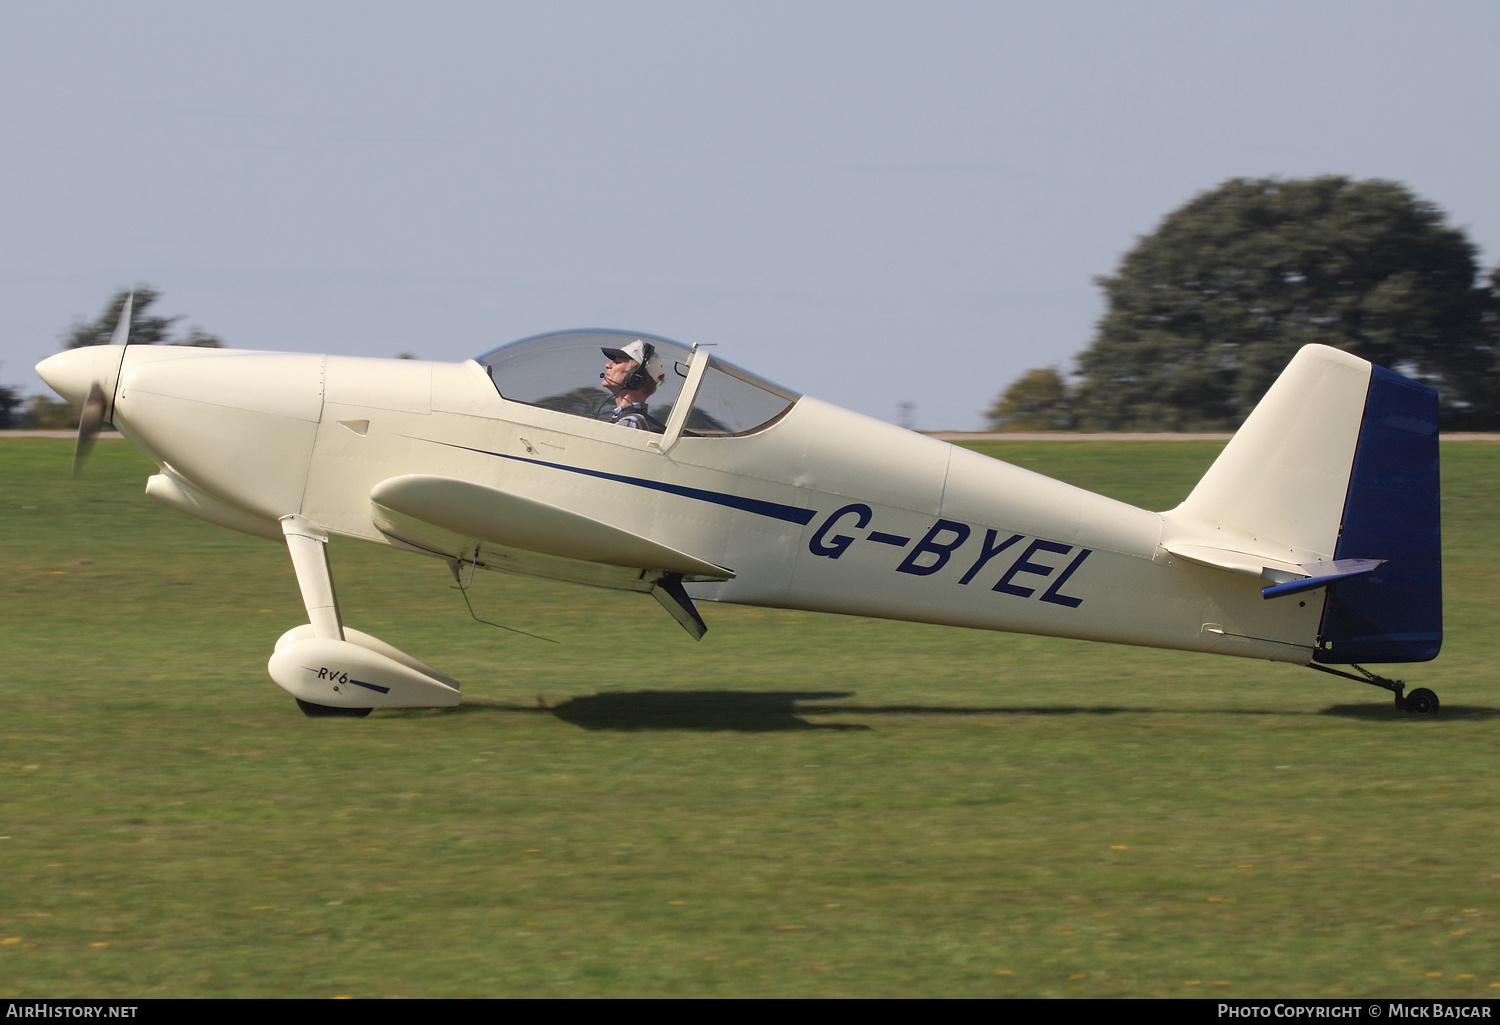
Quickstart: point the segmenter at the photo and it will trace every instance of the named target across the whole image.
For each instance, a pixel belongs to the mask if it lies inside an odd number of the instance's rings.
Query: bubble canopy
[[[659,431],[678,401],[682,399],[694,350],[675,341],[647,334],[607,329],[589,329],[556,332],[530,337],[494,349],[477,357],[501,395],[509,400],[586,418],[608,420],[614,407],[613,395],[602,386],[601,375],[605,365],[604,348],[618,349],[637,339],[653,344],[667,376],[649,400],[650,414]],[[683,434],[694,437],[732,437],[759,432],[780,419],[801,396],[714,357],[710,357],[693,395]]]

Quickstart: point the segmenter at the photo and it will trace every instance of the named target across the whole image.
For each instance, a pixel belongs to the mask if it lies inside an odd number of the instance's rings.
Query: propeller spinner
[[[37,365],[37,373],[59,394],[81,409],[73,466],[74,477],[78,475],[102,426],[110,413],[125,348],[128,342],[133,304],[133,291],[126,299],[109,346],[92,346],[59,353]]]

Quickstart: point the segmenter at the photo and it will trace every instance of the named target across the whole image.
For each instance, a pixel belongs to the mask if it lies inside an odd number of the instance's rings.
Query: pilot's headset
[[[637,339],[620,349],[604,348],[602,353],[612,360],[617,361],[630,360],[636,364],[627,375],[620,386],[622,391],[632,391],[645,387],[648,381],[653,381],[659,385],[665,376],[653,344]]]

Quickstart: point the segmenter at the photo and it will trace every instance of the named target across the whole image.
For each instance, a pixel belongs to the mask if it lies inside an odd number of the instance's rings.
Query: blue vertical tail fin
[[[1419,662],[1436,658],[1442,643],[1442,610],[1437,393],[1429,387],[1377,366],[1372,370],[1335,551],[1335,559],[1385,559],[1375,572],[1337,582],[1328,588],[1314,661],[1333,664]]]

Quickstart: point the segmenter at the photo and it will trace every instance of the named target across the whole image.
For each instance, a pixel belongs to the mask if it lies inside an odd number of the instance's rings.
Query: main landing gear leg
[[[1394,702],[1397,709],[1416,714],[1433,714],[1438,712],[1440,707],[1437,695],[1430,689],[1418,688],[1405,695],[1405,681],[1387,679],[1372,673],[1358,665],[1350,665],[1361,675],[1357,676],[1316,663],[1308,663],[1309,668],[1391,691],[1394,695]]]
[[[283,531],[315,638],[344,641],[345,637],[326,552],[327,534],[299,515],[282,518]],[[297,706],[307,717],[364,717],[370,714],[371,708],[341,707],[318,704],[296,695]]]
[[[315,636],[320,639],[343,641],[345,636],[326,552],[327,534],[302,516],[285,516],[281,522],[297,579]]]
[[[374,708],[421,708],[458,706],[461,697],[458,683],[383,641],[343,625],[326,554],[327,534],[302,516],[284,516],[281,522],[310,623],[286,632],[277,642],[267,668],[274,681],[298,700],[298,705],[307,716],[366,716]]]

